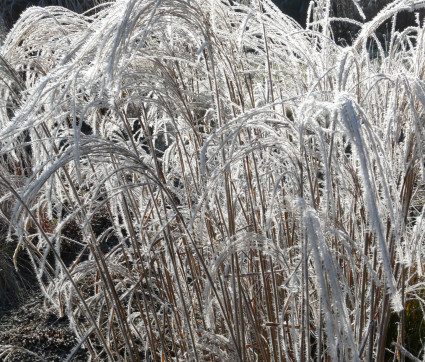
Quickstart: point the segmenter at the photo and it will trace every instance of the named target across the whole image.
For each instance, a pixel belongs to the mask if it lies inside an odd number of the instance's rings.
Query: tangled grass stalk
[[[0,119],[1,187],[6,190],[3,200],[15,199],[7,238],[26,246],[41,289],[50,303],[70,318],[71,326],[93,359],[126,360],[357,360],[384,361],[390,341],[388,330],[394,317],[399,321],[392,353],[401,358],[408,354],[420,359],[425,349],[408,343],[408,328],[413,304],[417,313],[424,304],[424,119],[424,29],[420,23],[401,32],[392,31],[388,50],[382,47],[374,33],[379,24],[402,11],[416,11],[425,5],[423,1],[396,0],[362,28],[352,47],[340,47],[332,37],[329,1],[311,2],[306,30],[281,12],[268,0],[261,0],[248,6],[223,0],[122,0],[99,7],[96,12],[78,14],[60,7],[33,7],[25,11],[0,47]],[[367,45],[376,41],[378,53],[372,59]]]

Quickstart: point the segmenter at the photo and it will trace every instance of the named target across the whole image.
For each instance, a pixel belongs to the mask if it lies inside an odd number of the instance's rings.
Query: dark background
[[[67,7],[72,7],[72,11],[81,12],[88,10],[97,1],[91,0],[78,0],[74,1],[60,0],[0,0],[0,13],[6,25],[9,29],[19,17],[21,13],[26,7],[34,5],[42,6],[55,5],[59,5]],[[307,10],[310,0],[273,0],[274,3],[285,13],[292,17],[303,26],[305,26]],[[357,20],[361,20],[351,0],[332,0],[332,16],[354,18]],[[359,0],[362,6],[367,18],[366,20],[370,20],[381,9],[386,5],[392,1],[389,0]],[[398,20],[404,24],[412,21],[414,17],[407,14]]]
[[[95,0],[0,0],[0,14],[6,29],[10,29],[25,9],[30,6],[35,5],[41,6],[58,5],[67,7],[74,11],[81,13],[93,7],[98,2]],[[310,0],[272,0],[280,9],[280,10],[295,19],[301,26],[305,27],[307,10],[309,5]],[[348,18],[363,22],[358,12],[353,4],[353,0],[332,0],[331,16],[335,17]],[[337,42],[350,44],[359,29],[356,26],[340,22],[336,22],[332,24],[333,33]],[[388,4],[392,0],[359,0],[360,3],[366,16],[365,22],[371,20],[376,14]],[[400,13],[397,18],[397,30],[405,29],[408,25],[415,25],[415,15],[411,13]],[[384,34],[389,32],[391,21],[389,20],[378,29],[377,33],[379,39],[384,39]],[[422,19],[425,11],[421,11]]]
[[[18,18],[21,13],[26,7],[34,5],[42,6],[55,5],[61,5],[69,8],[72,3],[72,10],[79,12],[88,10],[94,2],[89,0],[83,1],[50,0],[49,0],[0,0],[0,11],[5,23],[10,28]],[[273,0],[274,3],[285,13],[292,17],[302,25],[305,25],[305,21],[309,0]],[[332,0],[335,4],[335,11],[339,7],[339,12],[345,8],[351,10],[350,4],[352,0]],[[372,3],[388,3],[388,1],[376,0],[378,1],[372,0]],[[340,6],[336,6],[339,2]]]
[[[274,3],[279,7],[281,11],[292,17],[304,27],[305,23],[308,6],[310,1],[308,0],[273,0]]]

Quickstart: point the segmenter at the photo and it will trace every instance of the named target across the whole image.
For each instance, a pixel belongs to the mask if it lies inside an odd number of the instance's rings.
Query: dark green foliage
[[[402,344],[404,347],[410,353],[414,356],[420,359],[423,352],[425,337],[425,316],[423,306],[416,300],[411,300],[406,303],[404,314],[405,326],[403,330],[403,334],[404,340]],[[394,343],[401,344],[399,337],[399,331],[401,320],[399,313],[392,313],[390,319],[387,332],[385,360],[389,361],[392,359],[395,353],[399,353],[395,348]]]

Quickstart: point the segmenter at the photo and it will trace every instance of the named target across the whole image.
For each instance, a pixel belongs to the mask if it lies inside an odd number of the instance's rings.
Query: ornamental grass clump
[[[6,190],[4,199],[15,201],[9,219],[8,239],[27,249],[41,291],[60,316],[65,314],[81,343],[94,360],[333,360],[382,361],[390,357],[423,359],[424,345],[421,334],[412,350],[407,327],[412,305],[422,312],[424,300],[425,185],[424,152],[424,28],[421,21],[399,33],[393,28],[387,49],[378,41],[375,31],[383,22],[425,7],[425,2],[398,0],[388,5],[371,21],[360,25],[352,46],[338,46],[331,32],[330,1],[311,1],[305,30],[267,0],[261,0],[248,6],[224,1],[124,0],[102,5],[96,11],[80,15],[60,7],[28,8],[9,33],[0,49],[1,62],[0,107],[1,187]],[[370,42],[376,44],[376,55],[370,58]],[[396,324],[395,340],[387,331]],[[63,257],[65,247],[74,253]]]

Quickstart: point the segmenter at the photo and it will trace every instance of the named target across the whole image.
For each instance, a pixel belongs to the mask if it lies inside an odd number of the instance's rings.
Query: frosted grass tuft
[[[225,1],[124,0],[105,4],[82,15],[60,7],[32,8],[26,10],[0,46],[0,135],[2,206],[13,202],[8,238],[25,245],[42,291],[61,316],[66,313],[75,332],[93,359],[126,360],[343,360],[385,360],[390,315],[407,313],[412,300],[423,308],[424,260],[423,122],[425,118],[423,30],[418,24],[391,36],[389,50],[371,58],[366,43],[377,40],[375,31],[383,22],[404,11],[417,11],[425,6],[423,1],[395,1],[363,26],[352,46],[341,47],[331,35],[330,1],[310,2],[308,27],[304,29],[266,0],[247,5]],[[405,319],[401,318],[394,352],[409,356],[404,337]],[[353,1],[362,15],[360,2]]]

